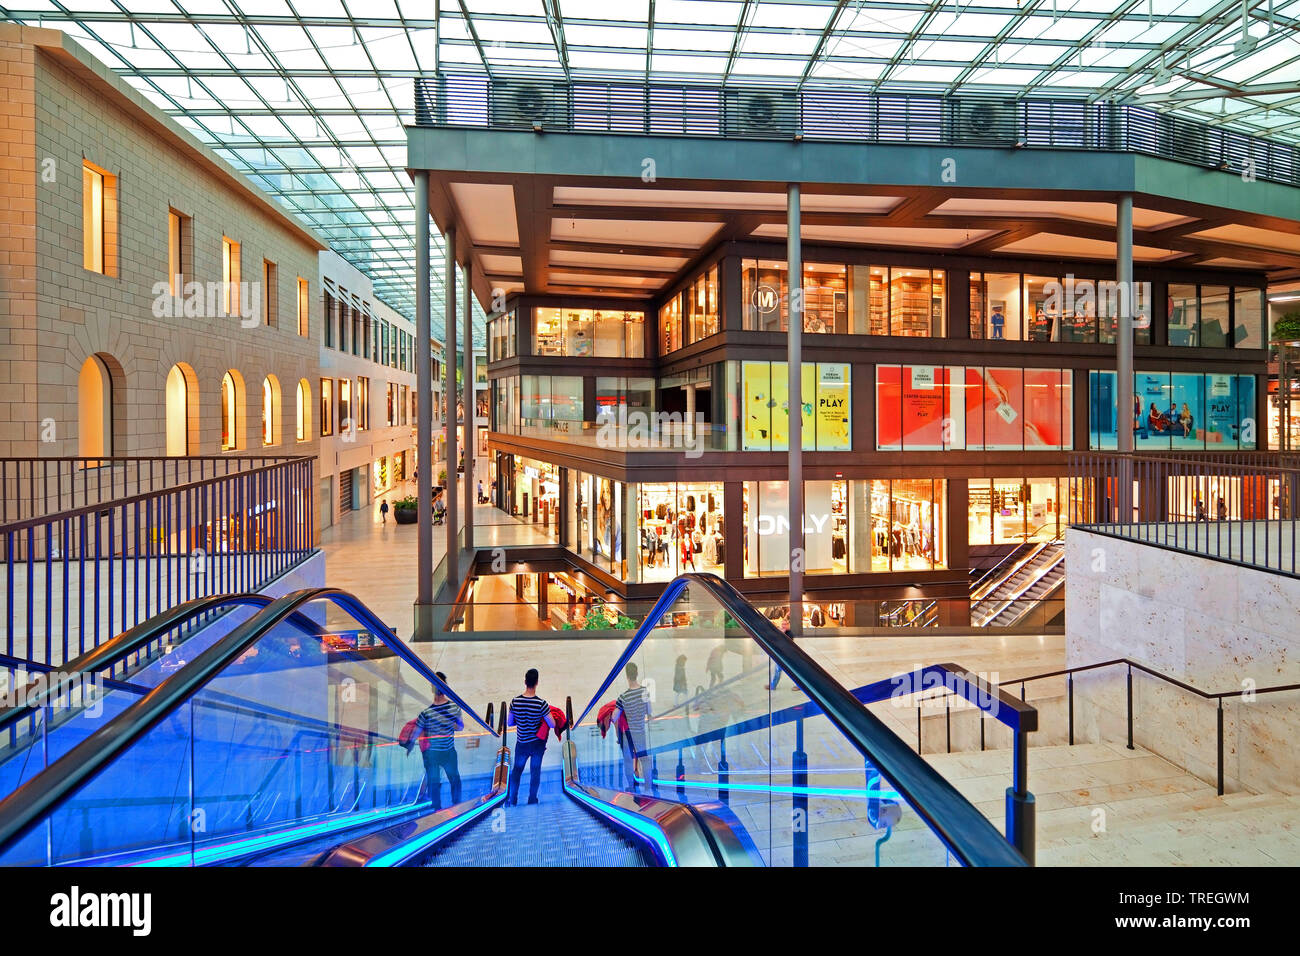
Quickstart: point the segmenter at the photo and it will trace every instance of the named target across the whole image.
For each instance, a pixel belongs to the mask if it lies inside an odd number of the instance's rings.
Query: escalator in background
[[[1009,554],[994,570],[985,575],[972,590],[971,621],[977,626],[1011,626],[1021,622],[1036,609],[1051,609],[1045,602],[1051,602],[1064,583],[1065,560],[1064,543],[1058,539],[1042,543],[1022,545]],[[1039,616],[1052,617],[1051,613]]]
[[[354,597],[332,589],[310,589],[271,601],[150,686],[106,686],[98,712],[66,702],[57,720],[51,700],[0,712],[0,727],[25,721],[32,727],[8,756],[26,766],[17,788],[0,803],[0,864],[436,866],[527,865],[1024,865],[1024,860],[985,818],[826,672],[718,577],[689,573],[671,583],[620,658],[566,731],[560,755],[546,768],[539,805],[504,808],[510,757],[503,704],[497,722],[479,717]],[[430,801],[422,760],[398,742],[402,723],[428,705],[430,685],[441,688],[461,708],[466,728],[453,736],[462,789],[459,803],[442,807]],[[597,719],[615,699],[648,716],[622,731]],[[146,628],[117,644],[117,654],[159,637]],[[83,669],[115,667],[114,652],[104,651]],[[339,641],[339,634],[368,634],[370,648]],[[680,694],[681,676],[696,690]]]

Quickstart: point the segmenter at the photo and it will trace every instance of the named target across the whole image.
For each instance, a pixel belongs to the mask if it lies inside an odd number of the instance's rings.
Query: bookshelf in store
[[[805,308],[804,319],[805,331],[847,333],[847,290],[845,278],[834,278],[810,277],[806,280],[804,304]]]
[[[917,276],[898,275],[892,278],[890,301],[890,333],[894,335],[915,336],[931,336],[931,280],[929,275]]]
[[[873,272],[870,278],[870,302],[869,306],[871,334],[888,335],[889,331],[887,319],[887,291],[884,280],[884,276]]]

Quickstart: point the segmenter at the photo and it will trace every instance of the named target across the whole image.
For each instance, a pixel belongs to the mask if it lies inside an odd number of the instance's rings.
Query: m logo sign
[[[778,296],[776,290],[767,285],[760,285],[755,289],[754,296],[754,303],[759,312],[768,313],[775,311],[778,305]]]

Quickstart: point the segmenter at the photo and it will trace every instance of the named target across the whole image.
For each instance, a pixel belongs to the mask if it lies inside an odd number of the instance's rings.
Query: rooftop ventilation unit
[[[798,103],[797,95],[791,91],[727,89],[723,91],[724,101],[723,131],[725,135],[771,138],[791,138],[797,133]]]
[[[489,88],[489,121],[491,126],[512,128],[566,130],[572,126],[568,86],[563,83],[550,83],[535,81],[493,79]]]
[[[962,96],[946,98],[945,103],[945,141],[953,145],[1015,147],[1018,141],[1017,105],[1015,100],[990,97]]]

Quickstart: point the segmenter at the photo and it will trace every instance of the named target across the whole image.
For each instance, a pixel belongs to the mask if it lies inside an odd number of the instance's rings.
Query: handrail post
[[[1218,700],[1217,719],[1217,795],[1224,796],[1224,723],[1223,700],[1221,696]]]
[[[1130,664],[1127,669],[1126,682],[1127,712],[1127,749],[1131,750],[1135,749],[1133,741],[1133,681],[1132,668]]]
[[[808,764],[807,755],[804,749],[804,732],[803,717],[796,719],[796,741],[795,750],[792,755],[792,783],[794,792],[792,800],[793,867],[809,867],[809,838],[810,820],[808,810]]]
[[[1013,784],[1006,792],[1006,813],[1005,828],[1007,839],[1032,866],[1035,862],[1036,837],[1035,798],[1027,789],[1028,757],[1028,734],[1018,726],[1015,731],[1013,766]]]
[[[1074,679],[1071,672],[1067,677],[1068,701],[1068,744],[1072,746],[1074,743]]]

